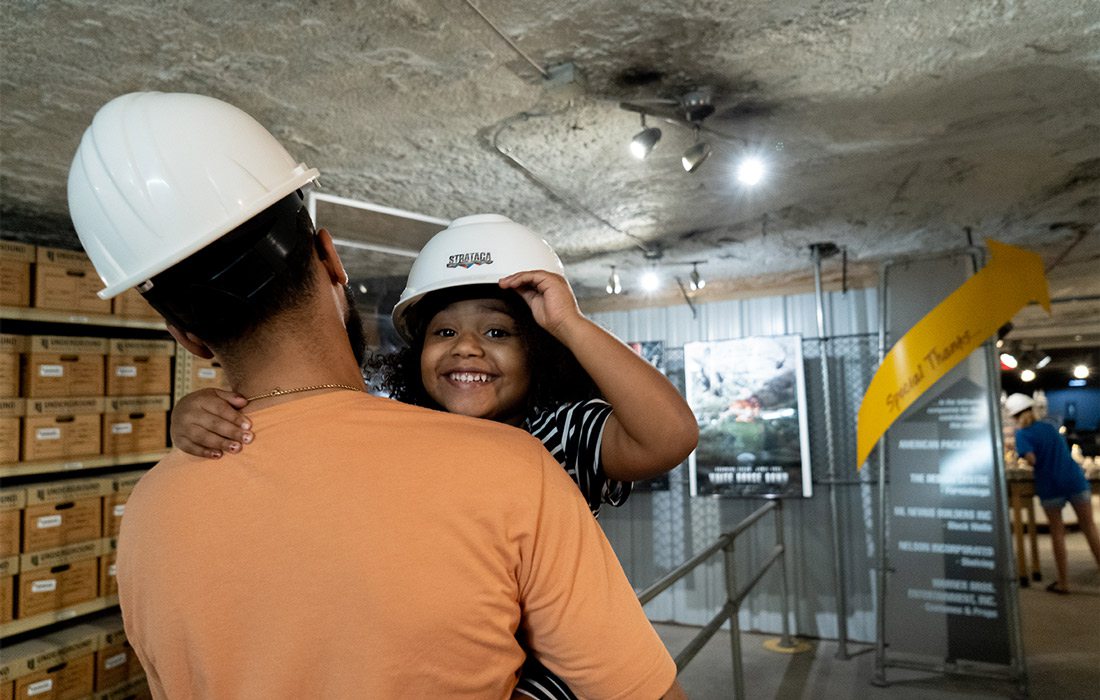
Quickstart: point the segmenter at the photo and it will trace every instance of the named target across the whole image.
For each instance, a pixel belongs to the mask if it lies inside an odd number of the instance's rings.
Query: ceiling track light
[[[695,172],[698,168],[711,154],[711,147],[707,142],[700,140],[698,126],[695,130],[696,138],[696,143],[685,151],[681,160],[684,170],[689,173]]]
[[[610,295],[617,295],[622,293],[622,287],[620,277],[616,270],[616,266],[610,265],[611,273],[607,281],[606,292]]]
[[[646,127],[645,114],[641,114],[641,121],[642,131],[638,132],[632,139],[630,145],[630,150],[633,156],[639,160],[647,157],[661,137],[662,133],[658,127]]]

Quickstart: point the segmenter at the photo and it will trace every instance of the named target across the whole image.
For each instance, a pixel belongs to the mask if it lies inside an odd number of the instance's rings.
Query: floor
[[[1045,585],[1053,579],[1054,569],[1049,536],[1040,531],[1040,558],[1044,580],[1019,591],[1030,698],[1041,700],[1094,700],[1100,697],[1100,575],[1083,536],[1075,530],[1066,534],[1072,594],[1061,596],[1045,592]],[[823,640],[809,640],[812,650],[799,654],[782,654],[764,649],[764,643],[776,637],[743,633],[742,645],[746,698],[810,699],[829,698],[940,700],[1017,697],[1014,684],[1001,681],[944,676],[893,669],[888,670],[889,687],[879,688],[870,684],[874,669],[874,647],[850,643],[848,660],[837,659],[837,643]],[[680,681],[692,700],[725,700],[733,697],[729,633],[721,630],[680,674]],[[696,627],[657,624],[658,631],[674,655],[698,632]],[[1100,522],[1100,499],[1092,499]]]

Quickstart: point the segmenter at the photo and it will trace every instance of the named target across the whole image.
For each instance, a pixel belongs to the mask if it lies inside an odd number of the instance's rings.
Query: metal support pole
[[[727,597],[727,605],[734,607],[730,620],[730,633],[734,697],[738,700],[744,700],[745,695],[741,654],[741,646],[739,622],[739,608],[734,599],[737,591],[734,561],[734,539],[730,538],[723,548],[724,557]]]
[[[821,276],[822,248],[832,244],[814,244],[810,246],[813,259],[818,332],[821,351],[821,369],[824,401],[823,402],[828,470],[828,478],[832,481],[836,479],[835,460],[835,445],[832,415],[831,386],[827,352],[828,348],[824,314],[824,305]],[[834,588],[836,603],[838,642],[837,659],[848,660],[847,642],[848,640],[847,619],[846,589],[842,565],[843,560],[841,549],[843,541],[842,537],[837,486],[830,483],[829,493],[830,499],[830,515],[832,536]],[[835,246],[831,246],[831,250],[835,253]]]
[[[785,540],[784,536],[782,499],[777,498],[775,501],[777,505],[775,516],[776,546],[783,551],[779,560],[779,570],[781,581],[781,590],[782,634],[779,646],[786,648],[790,648],[794,646],[790,636],[789,611],[789,594],[787,576]]]
[[[877,589],[875,662],[873,684],[882,687],[888,685],[886,677],[886,622],[885,611],[889,561],[887,551],[887,519],[888,515],[886,459],[883,440],[879,440],[877,464],[878,468],[878,511],[877,526],[878,554]],[[878,360],[880,366],[886,354],[886,321],[887,305],[886,300],[889,263],[882,268],[878,297],[879,332],[878,345]]]

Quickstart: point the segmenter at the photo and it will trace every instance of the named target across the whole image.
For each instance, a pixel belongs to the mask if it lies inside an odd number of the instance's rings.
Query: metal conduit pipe
[[[821,263],[824,251],[834,255],[838,249],[832,243],[818,243],[810,246],[813,260],[818,333],[820,342],[822,386],[828,471],[828,479],[832,482],[836,481],[835,456],[830,377],[827,352],[828,340],[825,326],[823,294],[821,276]],[[837,658],[844,660],[849,658],[847,647],[848,638],[846,592],[845,578],[843,573],[842,538],[837,485],[830,482],[829,490],[831,527],[833,550],[833,571],[838,637]]]

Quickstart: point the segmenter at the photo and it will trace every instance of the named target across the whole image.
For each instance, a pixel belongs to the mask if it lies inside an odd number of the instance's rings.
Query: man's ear
[[[192,354],[204,359],[210,359],[214,357],[214,353],[210,349],[203,341],[193,334],[182,330],[171,324],[167,324],[167,329],[174,339]]]
[[[328,272],[331,282],[340,286],[347,286],[349,278],[336,250],[333,240],[327,229],[322,228],[317,231],[318,256]]]

